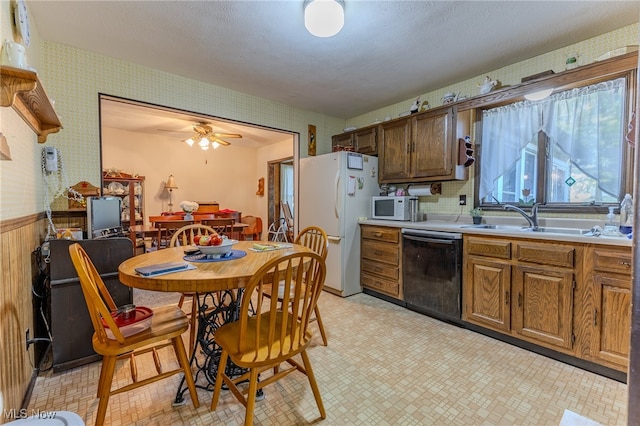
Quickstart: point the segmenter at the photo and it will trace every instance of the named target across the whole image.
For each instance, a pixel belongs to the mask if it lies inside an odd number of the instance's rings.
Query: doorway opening
[[[291,209],[291,213],[295,215],[295,204],[294,163],[294,157],[288,157],[280,159],[274,160],[268,162],[268,224],[272,224],[277,221],[285,218],[282,203],[284,202],[288,204]]]

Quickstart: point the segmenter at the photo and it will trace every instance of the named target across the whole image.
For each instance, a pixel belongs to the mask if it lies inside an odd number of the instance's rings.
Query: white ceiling
[[[315,38],[303,26],[303,0],[279,1],[59,1],[28,0],[28,7],[42,38],[131,62],[304,109],[346,119],[536,56],[640,21],[639,1],[393,1],[345,0],[345,27],[333,38]]]

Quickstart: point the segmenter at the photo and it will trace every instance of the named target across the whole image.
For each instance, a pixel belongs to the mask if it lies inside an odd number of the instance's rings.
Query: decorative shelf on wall
[[[49,134],[58,132],[63,126],[35,71],[5,66],[1,66],[0,73],[1,91],[0,106],[13,108],[37,134],[39,143],[44,143]]]

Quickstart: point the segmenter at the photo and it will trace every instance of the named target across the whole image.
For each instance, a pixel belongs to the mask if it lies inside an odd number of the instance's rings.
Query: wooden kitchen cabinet
[[[372,290],[395,299],[402,300],[401,244],[400,229],[367,225],[361,225],[361,284],[364,290]]]
[[[342,150],[346,147],[351,150],[368,155],[377,155],[377,126],[371,126],[332,136],[332,151]]]
[[[590,261],[587,266],[587,281],[592,289],[590,308],[586,313],[590,339],[589,354],[596,361],[616,369],[626,371],[628,365],[631,327],[631,273],[632,257],[631,248],[617,248],[596,246],[591,248],[587,251]]]
[[[458,146],[457,139],[469,134],[470,112],[466,111],[459,116],[453,107],[439,108],[381,124],[378,141],[379,145],[380,183],[399,183],[426,182],[444,180],[466,179],[466,174],[463,167],[457,165],[458,153]]]
[[[384,123],[380,126],[379,155],[379,183],[404,182],[408,182],[411,178],[411,144],[412,140],[411,129],[412,118],[405,118]]]
[[[466,279],[470,284],[464,290],[464,320],[501,332],[509,332],[511,319],[510,309],[511,279],[511,265],[506,262],[499,260],[478,258],[474,256],[465,256],[466,274]]]
[[[575,248],[571,245],[563,245],[550,242],[534,242],[519,240],[465,236],[464,247],[464,256],[466,267],[464,290],[464,320],[527,341],[573,354],[573,324]]]

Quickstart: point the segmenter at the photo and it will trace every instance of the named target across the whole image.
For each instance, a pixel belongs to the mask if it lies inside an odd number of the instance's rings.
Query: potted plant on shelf
[[[471,208],[469,212],[472,218],[474,224],[481,224],[482,220],[483,213],[482,209],[478,207],[479,208]]]

